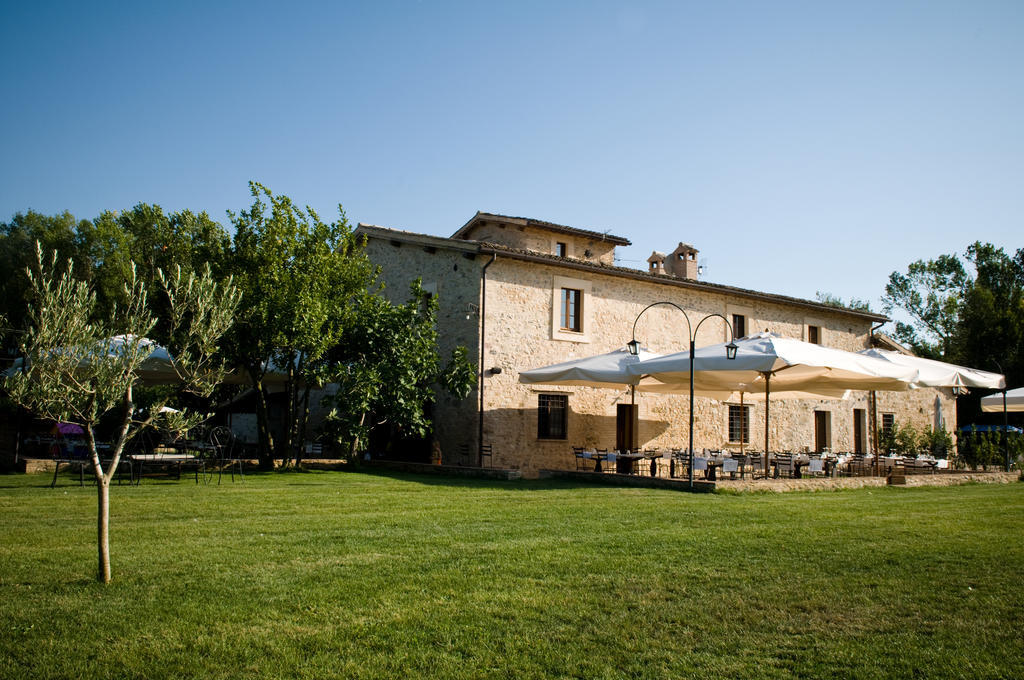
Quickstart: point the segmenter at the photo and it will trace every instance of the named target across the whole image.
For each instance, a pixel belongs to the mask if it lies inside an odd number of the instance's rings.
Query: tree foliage
[[[975,242],[966,249],[963,261],[953,255],[944,255],[933,260],[912,262],[906,273],[893,272],[886,288],[885,311],[902,310],[910,316],[911,324],[897,323],[895,335],[914,349],[920,355],[1004,374],[1010,387],[1024,383],[1024,249],[1018,249],[1012,258],[1002,249],[988,243]],[[993,422],[995,417],[982,415],[977,401],[984,395],[973,392],[958,399],[958,421],[963,422]]]
[[[98,485],[98,528],[99,580],[109,582],[111,576],[109,552],[109,488],[127,443],[157,418],[163,404],[157,404],[141,417],[136,413],[134,391],[143,381],[143,367],[156,345],[147,338],[157,322],[148,305],[150,289],[130,265],[122,282],[124,305],[113,304],[107,317],[97,314],[97,294],[87,282],[75,278],[70,261],[60,268],[55,252],[47,259],[38,245],[36,268],[27,270],[32,301],[28,309],[29,326],[22,343],[23,369],[4,380],[4,387],[15,402],[45,419],[78,424],[86,430],[93,473]],[[156,274],[170,314],[168,324],[175,342],[170,348],[175,358],[174,367],[183,389],[205,396],[224,378],[225,368],[214,360],[218,341],[230,325],[240,297],[230,280],[216,284],[208,268],[200,275],[184,274],[179,266],[168,278],[159,269]],[[106,461],[101,459],[95,430],[103,416],[114,413],[117,424]]]
[[[970,280],[966,269],[956,255],[942,255],[932,260],[919,260],[910,264],[906,273],[895,272],[891,274],[882,299],[884,312],[889,315],[895,309],[901,309],[910,316],[911,323],[897,322],[895,333],[897,339],[912,347],[919,355],[936,358],[940,358],[948,354],[957,326],[965,288]]]
[[[839,308],[865,312],[872,312],[870,301],[863,300],[858,298],[851,298],[848,302],[839,297],[827,292],[818,291],[816,294],[817,301],[826,305]]]
[[[395,437],[423,437],[429,434],[431,425],[429,407],[434,400],[435,389],[441,387],[457,399],[465,398],[475,384],[476,374],[464,347],[455,348],[447,362],[443,364],[438,349],[438,334],[436,328],[437,300],[422,288],[417,279],[411,286],[409,300],[403,305],[392,304],[381,296],[367,296],[361,299],[352,324],[347,326],[341,340],[329,355],[323,380],[339,384],[338,394],[326,399],[332,410],[328,420],[330,437],[336,442],[347,444],[351,457],[367,442],[371,428],[391,424]]]
[[[338,343],[345,328],[351,324],[359,300],[364,299],[373,285],[377,272],[363,252],[340,206],[338,220],[326,224],[311,208],[301,209],[285,195],[276,196],[260,183],[249,183],[254,202],[249,209],[230,215],[235,229],[230,265],[247,300],[231,338],[231,358],[248,372],[256,397],[261,462],[268,466],[274,458],[289,461],[298,458],[308,422],[310,390],[316,379],[315,369],[326,351]],[[278,372],[286,397],[287,426],[276,437],[270,426],[267,378]]]

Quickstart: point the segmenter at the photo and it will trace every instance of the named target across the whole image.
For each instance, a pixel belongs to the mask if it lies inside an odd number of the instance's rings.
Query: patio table
[[[616,472],[619,474],[632,474],[636,471],[638,471],[637,462],[644,459],[644,455],[639,453],[620,453],[616,455]]]
[[[205,458],[186,453],[152,453],[150,454],[134,454],[128,457],[132,468],[132,478],[136,484],[140,484],[145,467],[171,467],[177,470],[177,479],[180,479],[182,468],[187,465],[195,467],[195,483],[199,484],[199,476],[201,472],[206,482],[206,473]]]

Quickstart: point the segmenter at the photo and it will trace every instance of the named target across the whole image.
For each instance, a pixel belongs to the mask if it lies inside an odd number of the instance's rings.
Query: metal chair
[[[210,442],[213,446],[215,459],[218,469],[218,484],[220,484],[224,468],[226,465],[231,475],[232,483],[234,480],[234,471],[237,466],[240,479],[244,482],[244,467],[243,460],[238,454],[239,448],[235,437],[231,429],[225,426],[217,426],[210,432]]]
[[[793,454],[789,452],[774,454],[772,461],[774,468],[774,478],[784,477],[792,477],[794,472]]]

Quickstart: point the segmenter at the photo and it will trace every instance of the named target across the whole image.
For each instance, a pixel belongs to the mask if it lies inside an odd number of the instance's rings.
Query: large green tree
[[[896,308],[908,314],[910,322],[897,321],[894,334],[897,339],[912,347],[920,355],[935,358],[941,358],[949,353],[958,322],[964,291],[970,280],[967,270],[957,255],[941,255],[931,260],[919,260],[911,263],[906,273],[894,272],[890,275],[882,300],[884,313],[891,314]]]
[[[5,318],[9,349],[17,344],[17,336],[27,328],[31,293],[28,279],[16,274],[32,266],[35,259],[35,243],[39,242],[46,252],[57,252],[59,267],[70,261],[76,278],[89,284],[96,293],[95,313],[102,318],[108,316],[114,307],[128,305],[123,284],[133,266],[139,279],[150,288],[157,285],[157,270],[170,271],[179,266],[188,271],[200,271],[208,264],[215,279],[227,275],[230,237],[226,230],[206,214],[184,211],[165,214],[159,206],[140,203],[130,210],[104,212],[93,220],[76,220],[69,212],[49,217],[32,211],[16,214],[10,221],[0,224],[0,271],[10,273],[0,279],[0,314]],[[164,296],[150,296],[147,301],[158,320],[153,337],[162,342],[167,340],[167,305]]]
[[[27,271],[33,300],[28,309],[29,326],[22,339],[22,369],[4,380],[4,387],[14,402],[43,418],[82,425],[87,435],[91,464],[98,488],[98,579],[107,583],[111,579],[109,540],[109,489],[127,443],[156,419],[163,403],[153,404],[142,417],[137,414],[134,394],[144,379],[145,364],[156,346],[146,339],[157,322],[147,303],[151,289],[130,266],[122,283],[125,305],[113,305],[107,317],[97,311],[97,295],[88,283],[75,278],[70,263],[60,268],[55,254],[46,259],[38,247],[36,267]],[[183,389],[206,397],[224,377],[224,367],[214,360],[218,341],[231,324],[240,297],[230,280],[217,284],[207,268],[201,275],[184,274],[179,266],[170,278],[157,271],[159,289],[166,298],[174,368]],[[97,444],[96,427],[108,413],[116,422],[109,449],[103,457]],[[180,422],[186,426],[198,422],[199,416],[184,417]]]
[[[439,388],[458,399],[465,398],[476,382],[476,373],[464,347],[455,348],[446,362],[442,360],[438,347],[437,314],[438,300],[422,288],[418,279],[411,286],[409,300],[397,306],[378,294],[359,298],[351,323],[346,326],[340,340],[328,354],[322,369],[323,381],[339,384],[338,393],[325,399],[332,407],[328,422],[329,434],[336,443],[347,445],[351,459],[367,444],[370,432],[374,427],[389,426],[393,440],[426,437],[432,428],[430,407]]]
[[[1013,256],[989,243],[976,242],[968,246],[962,259],[955,255],[943,255],[933,260],[920,260],[911,264],[906,273],[892,272],[884,299],[886,313],[899,309],[909,315],[910,323],[896,323],[895,336],[912,347],[918,354],[981,369],[1005,373],[1009,388],[1024,383],[1024,249],[1018,249]],[[958,400],[959,420],[966,423],[985,421],[976,404],[981,394],[973,394]]]
[[[235,228],[231,265],[247,302],[241,309],[231,340],[231,359],[248,373],[255,396],[261,463],[269,467],[275,458],[283,461],[296,460],[300,455],[308,424],[310,391],[315,382],[315,370],[326,352],[338,343],[343,331],[353,320],[357,304],[373,288],[376,274],[340,207],[338,220],[327,224],[309,207],[302,209],[285,195],[276,195],[259,183],[249,183],[253,202],[250,208],[230,217]],[[273,381],[284,391],[285,427],[276,437],[270,426],[269,387]]]

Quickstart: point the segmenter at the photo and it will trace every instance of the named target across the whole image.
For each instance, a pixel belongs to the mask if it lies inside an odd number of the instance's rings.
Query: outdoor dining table
[[[182,468],[186,465],[193,465],[195,469],[195,480],[198,485],[200,472],[206,482],[206,460],[204,456],[187,453],[191,450],[198,451],[206,451],[200,443],[190,443],[179,446],[175,444],[174,453],[164,452],[133,454],[128,457],[130,462],[132,479],[135,484],[140,484],[145,467],[173,467],[177,472],[177,478],[180,479]]]
[[[646,457],[641,453],[618,453],[616,456],[616,472],[619,474],[632,474],[639,471],[637,465],[638,461],[642,460]]]

